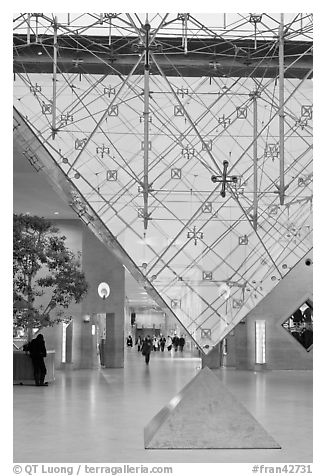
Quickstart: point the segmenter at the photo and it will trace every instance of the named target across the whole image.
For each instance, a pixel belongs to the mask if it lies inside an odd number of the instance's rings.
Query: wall
[[[58,228],[59,232],[59,235],[64,235],[66,239],[65,243],[68,248],[75,253],[82,250],[82,223],[78,220],[51,220],[54,226]],[[61,363],[62,347],[62,324],[57,324],[52,327],[42,328],[40,332],[44,335],[46,346],[48,350],[55,350],[55,366],[57,369],[65,366]],[[81,319],[82,306],[81,303],[77,304],[73,301],[65,311],[65,315],[72,317],[77,329]],[[48,301],[48,293],[39,299],[45,303]],[[73,354],[72,359],[77,356]],[[39,274],[42,275],[42,269]]]
[[[110,314],[110,323],[111,329],[114,335],[107,331],[106,366],[118,368],[124,366],[124,327],[125,275],[123,266],[117,258],[83,225],[83,231],[82,246],[83,252],[82,267],[89,285],[89,289],[87,294],[82,303],[82,315],[102,313]],[[81,356],[83,368],[86,367],[85,355],[93,355],[93,361],[96,354],[96,340],[95,336],[89,337],[91,333],[91,325],[95,322],[92,317],[90,323],[86,324],[84,322],[82,327],[81,352]],[[109,284],[111,290],[109,298],[104,300],[98,296],[98,286],[101,282],[105,282]]]
[[[53,220],[54,225],[59,229],[59,233],[65,235],[67,247],[74,252],[82,251],[82,267],[89,285],[88,293],[80,304],[71,303],[66,313],[73,316],[72,361],[70,365],[73,369],[90,368],[95,368],[99,367],[96,344],[96,336],[91,336],[91,327],[95,320],[91,314],[104,313],[113,313],[116,320],[115,326],[114,353],[108,365],[116,367],[123,367],[124,351],[124,268],[115,257],[87,228],[80,220]],[[48,348],[56,350],[56,368],[62,367],[61,360],[61,347],[62,325],[60,324],[52,328],[42,329]],[[98,285],[103,281],[108,282],[111,289],[110,297],[104,301],[99,297],[97,290]],[[84,322],[84,315],[91,315],[90,322]]]
[[[312,300],[313,286],[313,265],[307,266],[305,262],[307,258],[312,258],[312,253],[308,253],[278,284],[246,317],[246,325],[238,324],[234,330],[237,341],[235,355],[236,367],[241,369],[255,369],[255,363],[255,321],[261,319],[266,321],[266,369],[275,369],[308,370],[313,368],[313,350],[308,352],[282,327],[282,323],[305,301],[309,298]],[[243,329],[246,329],[246,336],[243,336]]]
[[[224,367],[231,367],[239,369],[263,369],[306,370],[313,369],[313,350],[308,351],[282,327],[283,322],[308,299],[313,300],[313,265],[307,266],[306,261],[309,257],[312,261],[312,252],[309,252],[251,312],[226,336],[227,342],[227,356],[221,356],[221,344],[216,345],[207,355],[202,355],[202,367],[206,365],[211,368],[219,368],[222,362]],[[255,364],[255,320],[266,320],[266,364],[261,367]]]

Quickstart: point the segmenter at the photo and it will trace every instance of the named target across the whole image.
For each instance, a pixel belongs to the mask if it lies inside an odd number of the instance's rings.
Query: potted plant
[[[74,253],[65,246],[66,237],[59,234],[58,230],[49,220],[35,216],[20,214],[14,214],[13,219],[13,282],[14,316],[13,321],[14,331],[23,330],[27,336],[28,341],[32,338],[34,328],[40,328],[51,325],[70,318],[67,310],[71,302],[79,303],[87,292],[88,286],[80,266],[80,253]]]

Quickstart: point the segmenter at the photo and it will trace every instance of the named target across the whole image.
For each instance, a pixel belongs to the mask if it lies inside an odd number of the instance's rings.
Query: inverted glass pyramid
[[[94,229],[108,246],[119,246],[128,257],[132,274],[160,304],[164,301],[166,311],[175,315],[204,353],[208,352],[255,306],[312,247],[312,79],[285,76],[284,83],[284,154],[280,134],[280,88],[278,75],[271,77],[250,75],[243,77],[218,72],[218,67],[207,54],[208,72],[206,76],[184,76],[181,61],[173,75],[166,75],[163,68],[171,59],[168,40],[172,36],[178,39],[181,53],[188,54],[192,38],[201,39],[204,53],[206,41],[243,38],[268,41],[276,56],[261,57],[278,66],[278,45],[279,15],[265,17],[265,23],[252,20],[252,14],[233,16],[225,26],[225,16],[215,20],[212,16],[160,15],[97,14],[85,14],[68,18],[41,14],[22,14],[14,23],[19,45],[14,47],[15,63],[33,46],[42,49],[32,57],[37,61],[49,60],[49,48],[42,51],[44,39],[60,39],[61,45],[56,52],[61,61],[68,56],[76,63],[76,72],[59,70],[58,63],[55,72],[31,72],[25,63],[14,75],[14,107],[55,161],[57,172],[48,167],[30,139],[26,136],[26,157],[38,168],[46,167],[54,182],[63,173],[71,187],[70,203],[81,218]],[[86,52],[96,59],[102,35],[112,34],[112,46],[119,36],[138,40],[139,47],[131,49],[135,66],[126,74],[117,74],[115,63],[107,59],[107,74],[90,73],[83,69],[80,50],[66,51],[62,45],[73,35],[77,38],[97,34],[97,43],[89,42]],[[286,15],[287,41],[300,38],[311,41],[311,19],[308,14]],[[150,26],[149,39],[164,46],[149,51],[149,71],[144,68],[146,60],[146,19]],[[280,198],[281,173],[279,164],[284,156],[284,204]],[[109,241],[96,224],[98,219],[111,236]],[[220,195],[225,186],[225,198]],[[214,28],[215,21],[222,21]]]

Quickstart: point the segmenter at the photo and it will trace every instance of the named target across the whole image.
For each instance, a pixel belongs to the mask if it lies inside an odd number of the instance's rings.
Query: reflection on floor
[[[216,374],[283,448],[279,450],[144,450],[143,428],[152,417],[200,370],[201,360],[180,355],[172,357],[167,353],[152,353],[149,366],[145,366],[144,359],[134,347],[126,352],[125,369],[82,370],[76,371],[57,371],[56,382],[48,387],[14,386],[14,462],[72,463],[99,462],[112,463],[123,462],[146,463],[161,462],[197,463],[240,462],[284,462],[307,463],[312,462],[312,371],[285,371],[255,372],[226,369],[217,370]],[[37,445],[34,439],[30,435],[37,435]]]

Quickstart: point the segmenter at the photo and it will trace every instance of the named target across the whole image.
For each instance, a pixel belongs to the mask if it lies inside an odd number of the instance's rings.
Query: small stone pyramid
[[[144,431],[145,449],[224,449],[228,448],[251,449],[281,448],[279,444],[271,437],[261,425],[221,382],[207,366],[196,375],[192,381],[188,384],[149,422]]]

